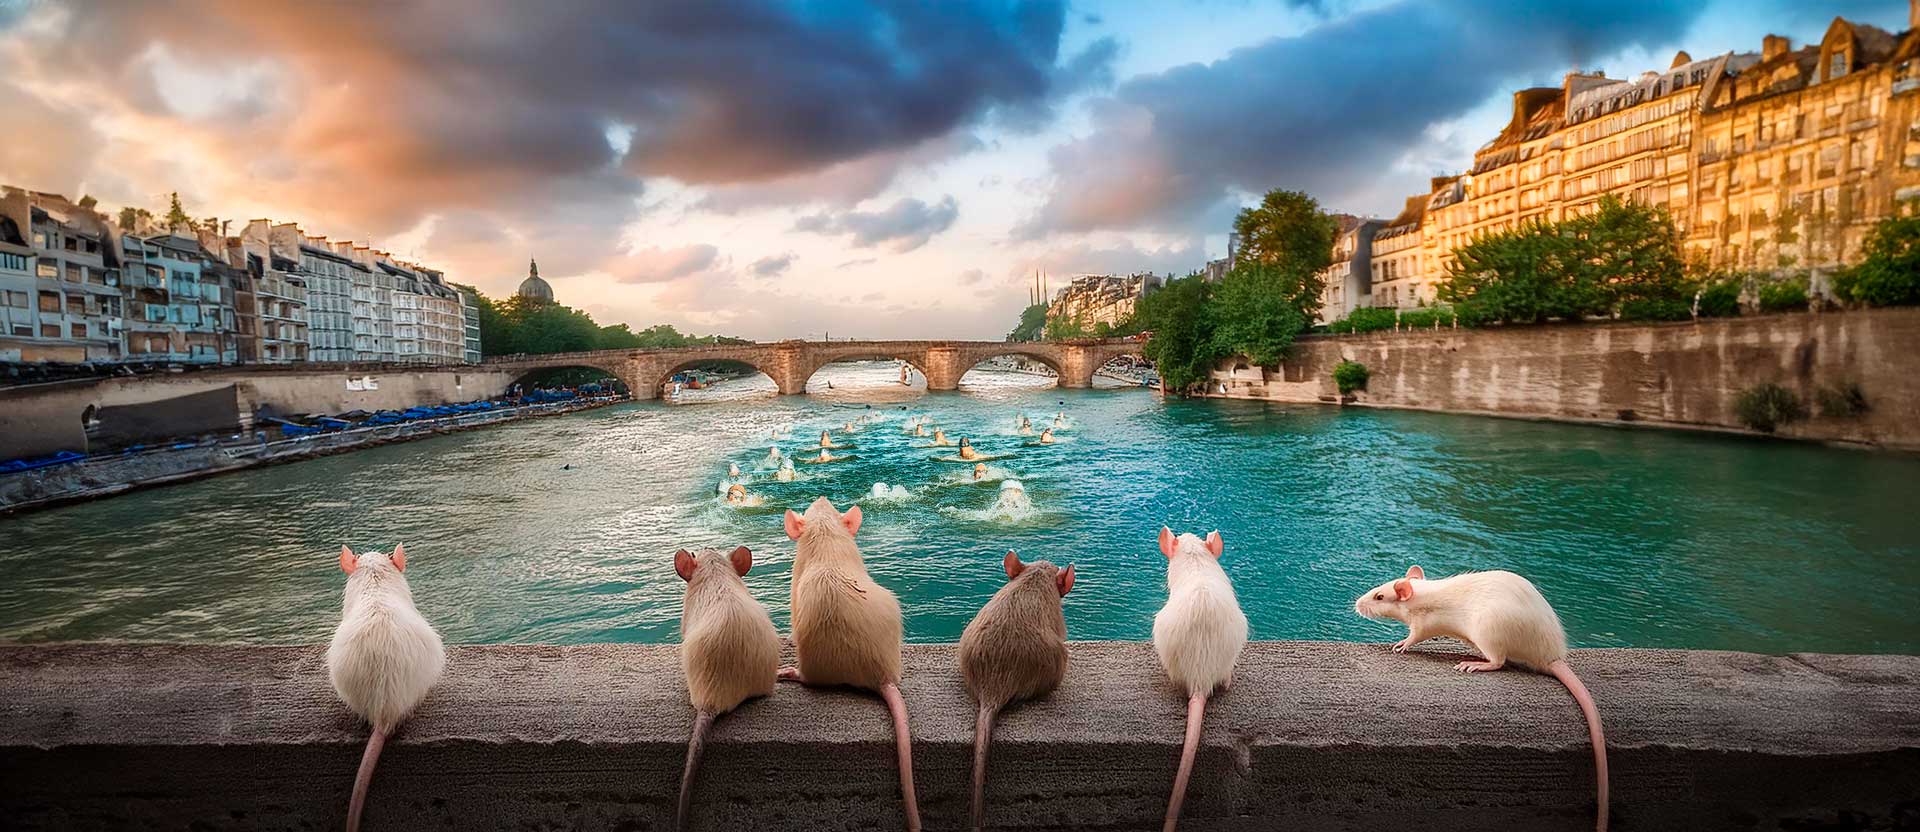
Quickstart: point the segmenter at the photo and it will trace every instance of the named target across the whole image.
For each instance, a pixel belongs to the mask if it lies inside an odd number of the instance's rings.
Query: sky
[[[997,338],[1013,327],[1039,269],[1058,287],[1076,273],[1187,273],[1222,255],[1233,213],[1272,187],[1309,191],[1329,210],[1389,217],[1433,175],[1460,171],[1508,119],[1512,90],[1558,83],[1575,66],[1624,78],[1666,68],[1679,48],[1696,57],[1757,49],[1765,33],[1816,43],[1835,15],[1901,32],[1908,6],[1883,0],[1718,0],[1532,3],[1515,0],[1202,0],[1151,2],[948,0],[939,3],[737,0],[565,0],[555,3],[486,0],[308,3],[249,0],[0,0],[0,183],[163,211],[175,191],[193,216],[299,222],[307,233],[356,241],[438,269],[495,297],[511,294],[534,257],[559,300],[609,322],[756,338]]]

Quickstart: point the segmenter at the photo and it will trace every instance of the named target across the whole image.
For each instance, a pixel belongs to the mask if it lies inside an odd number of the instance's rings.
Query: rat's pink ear
[[[696,561],[692,554],[683,548],[674,553],[674,564],[676,573],[685,581],[690,581],[696,566]]]
[[[1008,579],[1010,580],[1018,577],[1025,568],[1024,564],[1020,562],[1016,552],[1010,549],[1003,558],[1003,563]]]
[[[1409,567],[1405,578],[1417,580],[1425,580],[1424,571],[1419,565],[1413,565]]]
[[[404,572],[406,567],[406,559],[403,544],[397,544],[390,557],[391,561],[399,571]]]
[[[339,564],[342,571],[349,576],[353,574],[357,567],[357,558],[352,552],[349,547],[343,544],[342,548],[339,555]]]
[[[1070,591],[1074,581],[1075,573],[1073,564],[1069,564],[1067,567],[1059,572],[1056,577],[1056,586],[1059,593],[1062,597]]]
[[[1397,601],[1405,601],[1409,599],[1413,596],[1413,590],[1410,579],[1405,578],[1394,581],[1393,586]]]
[[[790,509],[786,511],[784,520],[785,532],[790,539],[797,540],[804,530],[805,520],[799,515]]]
[[[1222,555],[1224,547],[1224,542],[1222,537],[1219,532],[1216,530],[1209,533],[1205,541],[1206,546],[1209,552],[1217,559]]]
[[[748,574],[752,565],[752,554],[748,547],[739,546],[730,555],[731,564],[738,575],[743,576]]]
[[[860,507],[856,505],[849,508],[841,517],[841,521],[850,535],[856,535],[862,523],[863,515]]]
[[[1170,558],[1174,555],[1176,540],[1174,534],[1168,527],[1163,526],[1159,536],[1159,547],[1165,557]]]

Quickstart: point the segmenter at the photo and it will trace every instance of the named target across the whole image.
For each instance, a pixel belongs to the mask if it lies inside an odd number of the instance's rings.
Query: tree
[[[131,232],[137,228],[140,220],[150,220],[152,216],[151,212],[146,209],[128,206],[122,208],[119,213],[118,224],[121,230]]]
[[[517,296],[495,301],[476,291],[483,355],[542,354],[602,349],[665,348],[721,343],[749,343],[741,339],[718,336],[692,336],[681,333],[670,324],[659,324],[635,333],[627,324],[600,326],[586,313],[560,304],[535,302]]]
[[[167,226],[170,231],[176,231],[183,228],[192,228],[193,222],[184,209],[177,192],[172,192],[170,196],[170,205],[166,218]]]
[[[1889,216],[1875,225],[1863,245],[1864,257],[1860,263],[1835,275],[1832,284],[1834,295],[1842,301],[1863,303],[1871,306],[1920,305],[1920,215]]]
[[[1037,303],[1029,306],[1022,311],[1017,326],[1006,335],[1006,340],[1013,342],[1024,342],[1037,340],[1041,335],[1046,324],[1047,304]]]
[[[1143,329],[1153,333],[1141,349],[1146,357],[1154,362],[1167,391],[1182,392],[1204,381],[1219,355],[1214,351],[1214,341],[1209,309],[1213,286],[1195,274],[1184,279],[1169,281],[1165,287],[1141,298],[1136,307],[1136,318]]]
[[[1538,323],[1549,319],[1576,320],[1619,313],[1631,318],[1684,318],[1693,289],[1686,279],[1677,231],[1667,211],[1606,197],[1594,213],[1557,223],[1538,221],[1479,237],[1456,249],[1449,273],[1436,289],[1439,298],[1455,305],[1467,322]]]
[[[1046,319],[1045,326],[1043,332],[1046,340],[1057,340],[1087,338],[1093,336],[1092,330],[1079,318],[1054,317]]]
[[[1244,355],[1257,365],[1272,365],[1279,362],[1298,334],[1306,328],[1318,306],[1319,293],[1313,281],[1303,280],[1301,275],[1289,273],[1281,266],[1249,261],[1236,267],[1223,278],[1210,301],[1212,353],[1221,356]]]
[[[1302,192],[1276,189],[1267,193],[1258,206],[1243,209],[1234,220],[1234,231],[1241,241],[1238,256],[1241,262],[1254,262],[1276,267],[1287,274],[1314,275],[1330,265],[1332,248],[1338,233],[1338,222],[1322,210],[1314,198]]]

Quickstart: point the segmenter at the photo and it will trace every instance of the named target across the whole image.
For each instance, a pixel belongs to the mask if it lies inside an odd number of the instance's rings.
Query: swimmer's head
[[[727,490],[727,501],[735,503],[744,502],[746,495],[746,490],[744,486],[736,483]]]
[[[969,438],[963,437],[959,440],[960,447],[971,447]]]
[[[729,470],[729,476],[734,477],[739,477],[741,473],[738,465],[734,463],[730,463]]]

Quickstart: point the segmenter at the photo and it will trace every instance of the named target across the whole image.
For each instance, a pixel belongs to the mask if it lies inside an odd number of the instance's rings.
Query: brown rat
[[[749,698],[771,694],[776,683],[780,649],[779,638],[765,608],[750,594],[741,578],[749,572],[752,562],[751,551],[742,545],[726,555],[711,549],[694,555],[683,549],[674,554],[675,571],[687,582],[682,619],[682,663],[695,719],[690,739],[676,815],[676,829],[687,830],[695,773],[704,753],[705,738],[716,716],[729,712]]]
[[[1013,550],[1002,559],[1009,581],[994,595],[966,627],[957,646],[958,659],[965,684],[978,705],[972,795],[972,824],[976,830],[985,828],[984,789],[988,751],[997,712],[1014,701],[1047,695],[1060,685],[1067,670],[1066,628],[1061,601],[1074,582],[1074,567],[1070,564],[1063,570],[1046,561],[1022,564]]]
[[[797,666],[779,669],[780,678],[810,685],[844,685],[879,692],[889,708],[896,736],[899,770],[907,829],[916,832],[921,828],[912,774],[911,741],[905,704],[899,690],[903,625],[896,595],[870,579],[854,537],[863,519],[861,508],[853,505],[843,515],[823,496],[810,505],[804,517],[790,510],[785,513],[785,531],[796,543],[791,586],[791,626]]]
[[[1409,636],[1391,648],[1400,653],[1429,638],[1451,637],[1467,643],[1485,657],[1485,661],[1462,661],[1455,668],[1468,673],[1499,670],[1509,662],[1556,677],[1576,700],[1586,720],[1595,756],[1598,808],[1595,828],[1606,830],[1609,813],[1609,784],[1604,732],[1599,715],[1590,694],[1566,661],[1569,654],[1565,631],[1555,611],[1532,583],[1516,573],[1503,571],[1471,572],[1436,580],[1425,580],[1424,572],[1418,565],[1410,567],[1405,577],[1381,585],[1356,599],[1355,611],[1368,618],[1397,620],[1409,626]]]

